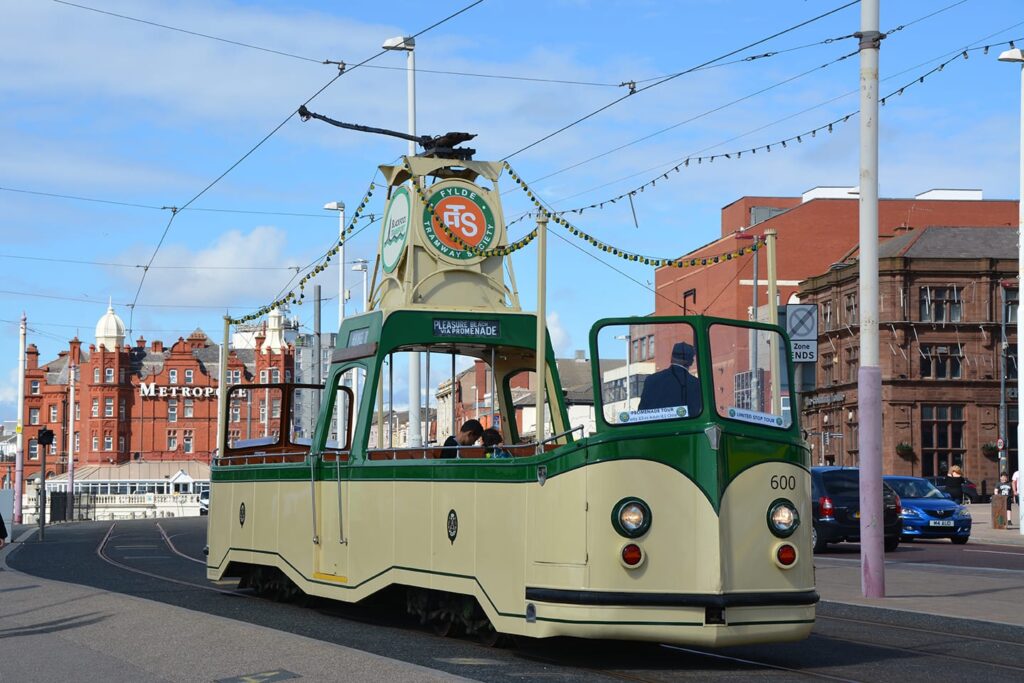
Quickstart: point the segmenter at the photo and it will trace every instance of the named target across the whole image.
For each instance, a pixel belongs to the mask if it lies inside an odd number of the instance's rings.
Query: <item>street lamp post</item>
[[[1019,229],[1018,242],[1019,246],[1018,257],[1018,289],[1024,281],[1024,51],[1018,48],[1002,52],[999,56],[1000,61],[1020,64],[1021,79],[1020,94],[1021,101],[1020,118],[1020,136],[1021,152],[1019,158],[1020,167],[1019,174],[1019,190],[1018,201],[1019,205],[1018,224]],[[1024,322],[1018,308],[1017,323],[1017,359],[1024,358]],[[1021,445],[1024,441],[1024,420],[1018,419],[1017,435],[1018,453],[1018,462],[1017,469],[1020,470],[1020,459]],[[1020,520],[1020,533],[1024,536],[1024,506],[1018,505]],[[1022,379],[1022,373],[1018,372],[1018,397],[1024,395]]]
[[[758,341],[757,330],[750,330],[750,370],[751,374],[750,385],[750,410],[761,411],[760,391],[758,373],[758,354],[757,345]],[[752,320],[758,323],[758,269],[759,235],[741,233],[736,235],[736,239],[753,241],[753,265],[752,288],[753,292],[752,299]]]
[[[420,374],[420,352],[409,353],[409,411],[407,447],[417,447],[422,445],[421,418],[421,406],[422,398]],[[415,81],[415,38],[399,36],[384,41],[382,49],[396,51],[405,51],[407,56],[408,135],[416,136]],[[416,156],[416,143],[411,140],[408,143],[408,157]]]
[[[339,221],[339,271],[338,332],[339,336],[345,317],[346,289],[345,244],[345,205],[343,201],[335,201],[324,204],[324,210],[338,211]],[[343,434],[347,434],[347,425],[345,421],[346,410],[339,400],[336,406],[336,439],[340,448],[345,446]],[[321,333],[318,327],[316,331],[316,338],[314,348],[317,358],[314,367],[318,370],[313,383],[318,384],[323,383],[322,344]],[[346,372],[340,379],[341,385],[346,385],[348,380]],[[320,316],[320,302],[318,301],[315,311],[316,315]],[[336,338],[336,347],[341,344],[341,339]]]
[[[356,259],[352,267],[352,271],[362,273],[362,312],[365,313],[368,309],[367,278],[368,280],[368,263],[366,259]]]

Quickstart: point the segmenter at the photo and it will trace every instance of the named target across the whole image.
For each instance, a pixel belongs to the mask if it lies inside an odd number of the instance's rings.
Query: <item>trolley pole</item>
[[[776,244],[777,232],[773,229],[769,229],[765,233],[768,261],[768,319],[770,324],[778,326],[777,262],[777,249]],[[771,389],[771,413],[776,415],[782,416],[782,405],[779,348],[777,335],[771,334],[769,338],[769,365]]]
[[[69,382],[68,431],[67,437],[68,441],[67,453],[68,461],[67,466],[68,482],[66,510],[66,521],[74,521],[74,510],[75,504],[74,487],[75,422],[76,382],[77,366],[72,363],[69,368]]]
[[[538,216],[537,222],[538,226],[537,297],[536,332],[536,392],[535,396],[536,410],[536,428],[538,451],[544,439],[545,429],[544,420],[545,412],[546,358],[546,249],[548,216],[542,212]]]
[[[882,36],[879,32],[879,0],[862,0],[861,5],[861,30],[856,35],[860,41],[860,100],[859,295],[861,311],[860,328],[860,365],[858,373],[858,408],[859,412],[861,572],[862,592],[865,597],[885,597],[881,443],[882,436],[881,403],[881,374],[879,363],[878,230],[878,105],[879,49]]]
[[[20,324],[18,367],[18,386],[17,409],[16,438],[15,489],[13,521],[20,524],[23,520],[24,466],[24,434],[25,385],[27,317],[23,311]]]
[[[224,456],[226,450],[228,413],[227,406],[227,369],[229,354],[229,344],[231,320],[226,314],[223,318],[223,337],[220,352],[218,375],[217,410],[217,452],[220,457]],[[248,411],[247,419],[251,418],[251,407]]]

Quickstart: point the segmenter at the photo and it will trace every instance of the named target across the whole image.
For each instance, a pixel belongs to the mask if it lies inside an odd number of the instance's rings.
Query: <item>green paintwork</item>
[[[695,419],[610,426],[604,423],[600,402],[596,407],[599,432],[543,454],[509,460],[480,459],[367,461],[366,456],[369,427],[375,405],[370,400],[360,400],[350,461],[341,466],[321,460],[334,400],[323,400],[314,441],[312,474],[309,463],[232,466],[214,465],[210,478],[216,482],[317,480],[377,481],[381,480],[496,483],[536,483],[538,466],[545,465],[549,479],[583,467],[611,460],[634,459],[664,464],[691,480],[702,491],[717,512],[728,484],[746,469],[768,462],[784,462],[808,469],[810,452],[800,439],[796,410],[792,425],[785,430],[726,419],[707,409]],[[530,349],[534,348],[535,316],[520,314],[396,311],[385,319],[378,311],[345,320],[338,338],[347,339],[350,331],[368,326],[368,342],[378,342],[377,356],[333,365],[327,387],[334,386],[341,372],[358,366],[367,369],[366,386],[376,386],[388,352],[407,345],[451,343],[494,344],[493,338],[433,338],[433,318],[501,321],[501,345]],[[604,325],[650,324],[655,321],[691,323],[699,341],[708,349],[707,330],[711,324],[724,323],[782,332],[778,327],[698,316],[661,318],[618,318],[599,321],[591,331],[591,358],[596,358],[597,331]],[[711,449],[704,430],[716,423],[722,430],[718,452]],[[704,406],[714,405],[711,382],[702,382]],[[709,354],[700,354],[700,375],[711,377]],[[560,396],[562,391],[549,345],[548,364]],[[592,363],[595,386],[601,386],[597,363]],[[565,423],[569,423],[564,404],[557,407]],[[790,387],[794,382],[790,365]]]

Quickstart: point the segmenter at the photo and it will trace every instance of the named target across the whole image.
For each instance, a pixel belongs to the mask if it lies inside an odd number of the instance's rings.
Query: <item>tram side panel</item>
[[[586,582],[587,552],[587,467],[576,467],[544,478],[543,482],[529,482],[525,485],[527,492],[527,585],[532,587],[571,588],[582,587]],[[548,471],[564,466],[557,461],[548,461]]]
[[[507,632],[521,633],[523,626],[522,618],[502,619],[491,611],[506,614],[522,614],[526,571],[527,521],[527,488],[538,484],[480,482],[476,486],[476,574],[487,596],[478,599],[497,629]]]
[[[352,481],[349,508],[349,585],[360,587],[351,599],[359,600],[397,580],[394,573],[386,571],[395,566],[396,516],[396,490],[400,490],[425,506],[430,503],[423,491],[429,492],[429,482],[397,482],[390,479],[379,481],[361,479]]]
[[[428,511],[431,543],[429,560],[422,565],[431,571],[431,588],[465,594],[476,585],[471,577],[477,577],[477,531],[480,519],[476,502],[476,484],[472,481],[443,481],[447,477],[441,476],[436,481],[425,484],[426,492],[430,497],[421,510]],[[489,507],[485,514],[498,514],[498,510]],[[455,474],[456,466],[447,466],[451,474]]]

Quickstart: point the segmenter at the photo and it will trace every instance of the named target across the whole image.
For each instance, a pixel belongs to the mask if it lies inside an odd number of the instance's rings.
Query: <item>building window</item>
[[[118,449],[121,453],[125,452],[125,437],[123,436],[119,436],[118,439]]]
[[[266,423],[267,418],[266,407],[266,400],[259,400],[259,423]]]
[[[292,379],[292,374],[290,370],[285,370],[285,382],[287,383],[291,383]],[[328,368],[330,367],[330,363],[328,362],[325,367]]]
[[[193,453],[193,430],[184,430],[183,439],[183,449],[184,453]]]
[[[101,370],[99,367],[95,367],[97,368],[94,368],[94,378],[93,380],[95,384],[101,383],[100,382],[100,376]]]
[[[54,423],[58,422],[58,410],[56,405],[51,405],[49,411],[50,415],[49,418],[49,422]]]
[[[859,295],[855,293],[845,295],[844,300],[844,320],[847,325],[854,326],[859,324],[859,312],[858,307]]]
[[[126,369],[124,368],[120,368],[119,371],[119,383],[124,384],[126,380]]]
[[[110,432],[104,432],[104,451],[113,451],[113,440],[112,436]]]
[[[267,370],[261,370],[260,373],[260,383],[265,385],[268,381],[268,374]]]
[[[177,430],[169,430],[167,433],[167,449],[170,451],[177,451]]]
[[[39,419],[39,415],[40,411],[36,408],[31,408],[29,411],[29,425],[36,425],[40,424]]]
[[[960,348],[947,345],[921,345],[920,350],[921,361],[920,366],[921,378],[926,379],[960,379],[962,375]]]
[[[177,416],[178,408],[176,399],[169,399],[168,402],[168,422],[177,422]]]
[[[1009,380],[1014,380],[1018,378],[1017,355],[1017,350],[1015,345],[1010,345],[1006,350],[1006,378]]]
[[[75,420],[77,421],[81,420],[80,402],[75,402],[74,406],[74,410]]]
[[[49,448],[49,453],[52,455],[56,455],[57,451],[56,441],[50,445]]]
[[[236,400],[231,402],[230,411],[230,422],[240,422],[240,402]]]
[[[271,416],[272,419],[279,419],[281,412],[281,399],[272,399]]]
[[[32,380],[30,383],[30,392],[32,395],[36,395],[40,394],[40,382],[37,380]]]
[[[34,460],[38,460],[38,443],[37,439],[29,439],[29,455],[30,459]]]
[[[633,356],[632,360],[635,362],[640,360],[639,349],[640,349],[639,344],[639,339],[634,339],[632,342],[632,356]]]
[[[964,411],[962,405],[925,405],[921,409],[921,473],[924,477],[945,474],[953,463],[963,467],[964,447]]]
[[[848,382],[856,382],[858,379],[859,363],[859,346],[851,346],[846,351],[846,367],[845,380]]]
[[[169,380],[169,384],[176,385],[178,382],[178,373],[176,369],[171,369],[168,374]]]
[[[655,337],[656,336],[652,335],[648,337],[648,351],[650,359],[654,359],[655,355]]]
[[[111,398],[104,398],[104,417],[114,417],[114,400],[111,396]]]
[[[824,330],[829,331],[834,330],[836,326],[836,322],[833,313],[833,305],[831,300],[821,302],[822,327],[823,325]]]
[[[99,398],[93,398],[92,401],[91,417],[99,417]]]
[[[1004,315],[1007,323],[1016,323],[1017,319],[1017,314],[1019,294],[1019,289],[1015,288],[1007,288],[1005,291],[1005,308]]]
[[[920,320],[924,322],[960,322],[962,318],[962,303],[957,287],[922,287],[919,291]]]
[[[241,383],[241,370],[229,370],[227,374],[227,380],[229,384],[237,385]]]
[[[107,367],[109,368],[105,368],[105,383],[109,384],[114,383],[114,378],[115,374],[114,372],[114,368]]]
[[[835,376],[834,372],[835,368],[835,354],[824,354],[821,356],[822,378],[822,385],[827,387],[835,383]]]
[[[192,384],[194,379],[194,371],[191,369],[185,369],[184,374],[185,384]]]
[[[119,421],[125,421],[126,417],[126,399],[120,399],[119,404]]]
[[[80,433],[75,431],[73,439],[73,453],[77,453],[80,452]]]
[[[280,383],[280,370],[277,368],[272,368],[270,372],[271,372],[271,382],[277,384],[275,383]]]
[[[194,401],[191,399],[184,399],[184,418],[190,418],[194,417]]]
[[[92,451],[95,452],[99,451],[99,437],[95,434],[93,434],[92,439]]]

